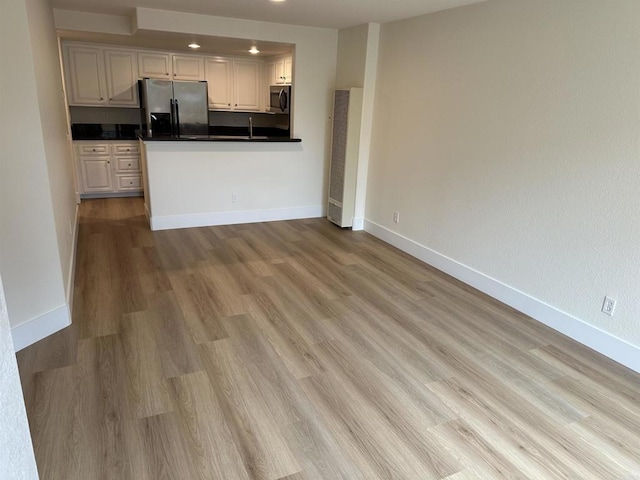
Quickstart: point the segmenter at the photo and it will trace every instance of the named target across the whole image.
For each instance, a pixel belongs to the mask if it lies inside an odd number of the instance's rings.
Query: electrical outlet
[[[238,195],[236,193],[232,193],[231,198],[232,203],[237,203],[238,201]]]
[[[611,298],[607,296],[605,296],[601,310],[601,311],[607,315],[612,316],[613,316],[616,305],[616,300]]]
[[[395,211],[394,213],[393,211],[393,222],[395,223],[399,223],[399,212]]]

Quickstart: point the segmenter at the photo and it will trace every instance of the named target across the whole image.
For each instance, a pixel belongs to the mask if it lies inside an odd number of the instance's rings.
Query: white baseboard
[[[161,230],[237,224],[310,218],[317,218],[323,216],[323,207],[319,206],[312,207],[300,207],[277,209],[254,210],[218,212],[196,214],[161,216],[151,215],[150,220],[151,230],[155,231]]]
[[[508,305],[542,323],[635,371],[640,373],[640,348],[626,342],[583,321],[471,268],[378,224],[365,219],[364,226],[365,231],[434,267]]]
[[[72,241],[70,262],[69,269],[69,276],[67,280],[67,304],[71,309],[73,305],[76,261],[77,248],[79,225],[79,204],[76,205],[73,231],[71,237]]]
[[[71,321],[70,312],[67,304],[57,308],[52,311],[14,327],[11,329],[15,352],[18,351],[70,325]]]

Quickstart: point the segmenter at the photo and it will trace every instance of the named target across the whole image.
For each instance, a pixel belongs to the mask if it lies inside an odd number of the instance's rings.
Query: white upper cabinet
[[[135,51],[115,50],[105,50],[104,55],[106,66],[106,78],[108,97],[109,105],[138,106],[137,77],[138,68],[137,63],[137,56]]]
[[[137,106],[138,102],[136,85],[137,75],[137,63],[136,52],[132,50],[108,49],[76,45],[66,46],[65,65],[67,80],[67,90],[70,105],[97,106],[109,105],[118,106]]]
[[[267,65],[273,65],[273,67],[268,67],[273,69],[273,73],[269,76],[269,80],[271,85],[280,84],[292,84],[292,79],[293,61],[292,56],[285,56],[272,61]]]
[[[119,106],[130,107],[139,105],[137,78],[148,78],[174,80],[208,81],[208,108],[218,110],[259,111],[267,102],[268,86],[279,83],[290,82],[292,57],[279,57],[265,64],[259,59],[202,56],[120,48],[113,46],[70,43],[64,45],[64,57],[68,99],[71,106]]]
[[[293,60],[291,56],[290,56],[283,58],[283,83],[286,84],[291,84],[292,82]]]
[[[264,73],[266,91],[272,85],[276,84],[276,62],[268,62],[264,64]]]
[[[172,55],[173,77],[176,80],[189,80],[200,81],[205,79],[204,70],[204,60],[202,57],[183,55]]]
[[[139,78],[158,78],[171,79],[172,67],[170,54],[150,52],[138,52],[138,74]]]
[[[70,105],[103,105],[107,103],[107,97],[105,85],[104,59],[102,49],[82,46],[69,46],[66,50],[66,67],[69,102]]]
[[[213,109],[230,110],[232,106],[232,87],[233,83],[231,67],[233,63],[229,60],[220,58],[209,58],[205,60],[205,77],[208,87],[208,98],[209,108]]]
[[[260,88],[261,84],[260,80],[261,64],[254,61],[233,60],[234,76],[234,84],[235,88],[234,95],[234,109],[239,110],[252,110],[259,111],[261,107],[260,94]]]
[[[208,84],[209,108],[219,110],[259,111],[261,107],[260,89],[261,83],[261,62],[246,60],[219,58],[206,58],[205,63],[205,78]]]

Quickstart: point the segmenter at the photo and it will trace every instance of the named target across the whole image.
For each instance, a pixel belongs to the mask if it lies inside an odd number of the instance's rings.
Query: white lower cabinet
[[[113,190],[113,183],[110,156],[97,156],[80,156],[79,161],[81,170],[82,188],[82,193],[109,192]]]
[[[135,142],[106,143],[87,141],[75,141],[75,149],[80,193],[86,196],[95,197],[102,196],[115,196],[121,194],[142,193],[142,188],[139,145]]]

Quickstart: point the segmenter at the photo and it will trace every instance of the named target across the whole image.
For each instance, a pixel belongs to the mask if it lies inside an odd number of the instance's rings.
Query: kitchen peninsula
[[[287,137],[238,137],[215,135],[179,137],[140,137],[140,144],[146,213],[152,230],[159,230],[313,217],[320,215],[316,207],[291,207],[291,199],[299,196],[300,184],[296,179],[304,170],[301,140]]]

